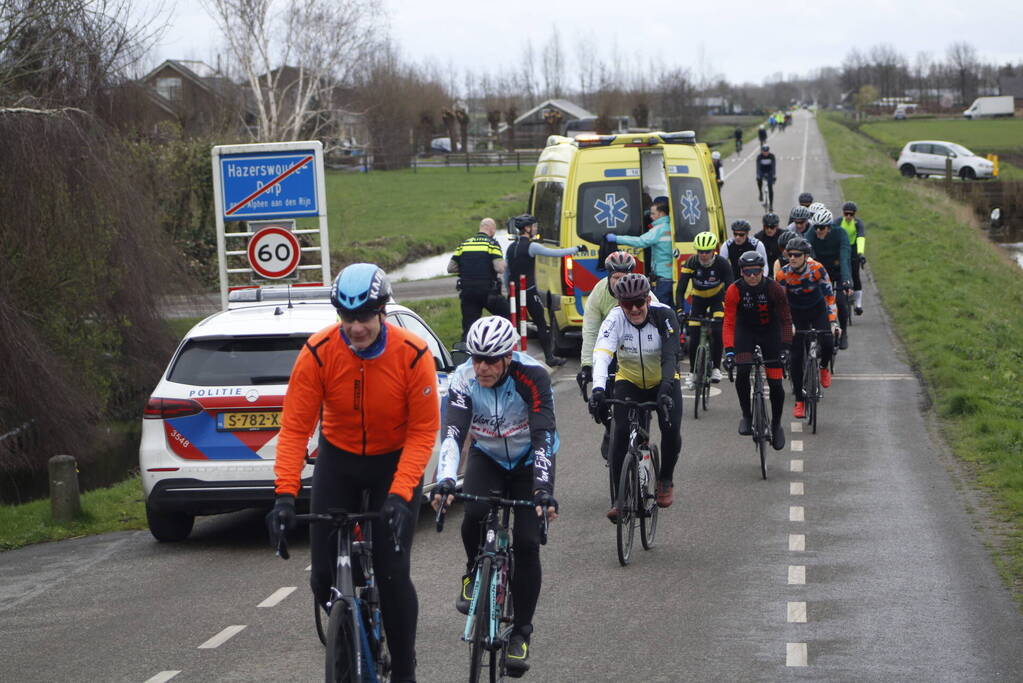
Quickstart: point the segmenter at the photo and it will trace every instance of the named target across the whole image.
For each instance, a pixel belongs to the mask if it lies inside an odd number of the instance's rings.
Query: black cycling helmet
[[[762,219],[762,223],[764,227],[777,227],[780,221],[778,215],[772,212],[764,215]]]
[[[740,270],[744,268],[758,266],[762,268],[765,264],[764,258],[756,251],[747,251],[742,254],[739,259],[739,266]]]
[[[807,254],[812,251],[810,243],[805,238],[797,237],[789,240],[785,247],[786,251],[791,251],[800,252]]]
[[[803,220],[809,220],[811,213],[807,207],[803,206],[796,206],[791,211],[789,217],[790,221]]]
[[[650,293],[650,283],[648,279],[645,275],[638,273],[628,273],[621,278],[613,286],[613,293],[616,298],[630,300],[645,297]]]
[[[747,233],[751,231],[751,226],[749,222],[745,220],[741,219],[733,222],[731,226],[731,230],[733,233],[738,232],[747,232]]]
[[[769,152],[770,150],[770,146],[766,144],[765,144],[761,146],[761,151],[764,152]]]
[[[849,201],[844,204],[842,208],[843,212],[851,212],[856,213],[858,209],[857,205],[853,201]]]
[[[537,218],[531,214],[525,213],[514,218],[514,225],[516,229],[521,231],[523,229],[538,222]]]
[[[636,258],[631,254],[624,251],[614,251],[604,261],[605,270],[611,273],[619,272],[630,273],[634,271],[636,266]]]
[[[808,192],[804,192],[799,195],[798,199],[798,203],[801,205],[807,206],[812,203],[813,203],[814,199],[812,194]]]

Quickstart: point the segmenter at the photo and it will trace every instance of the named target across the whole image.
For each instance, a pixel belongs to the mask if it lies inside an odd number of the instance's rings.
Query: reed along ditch
[[[1019,266],[1023,269],[1023,181],[982,181],[980,182],[954,182],[951,188],[951,196],[972,206],[978,218],[992,240],[1007,250]]]

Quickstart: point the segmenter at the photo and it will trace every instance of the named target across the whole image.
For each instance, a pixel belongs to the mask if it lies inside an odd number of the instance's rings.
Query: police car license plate
[[[229,412],[219,413],[217,417],[217,430],[222,431],[244,431],[280,429],[280,411],[260,411],[258,412]]]

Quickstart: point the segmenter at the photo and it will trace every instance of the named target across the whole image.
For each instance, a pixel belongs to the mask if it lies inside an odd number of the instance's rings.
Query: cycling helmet
[[[798,203],[802,205],[808,205],[813,203],[814,199],[812,194],[808,192],[804,192],[799,195],[798,199]]]
[[[517,230],[521,230],[538,222],[536,217],[527,213],[514,217],[514,225]]]
[[[749,222],[745,220],[741,219],[733,222],[731,226],[732,233],[739,232],[748,232],[751,230],[751,226]]]
[[[637,299],[648,296],[650,290],[650,283],[648,279],[645,275],[637,273],[629,273],[620,279],[613,285],[613,294],[618,299]]]
[[[739,266],[740,270],[744,268],[758,266],[762,268],[765,264],[764,258],[756,251],[747,251],[742,254],[739,259]]]
[[[813,202],[807,207],[811,215],[811,216],[815,214],[820,210],[826,208],[826,205],[821,202]]]
[[[383,307],[391,297],[391,288],[389,280],[383,270],[374,264],[364,263],[357,263],[345,267],[335,279],[331,287],[331,302],[338,311],[352,312]]]
[[[761,146],[761,151],[764,152],[769,152],[770,150],[770,146],[766,144],[765,144]]]
[[[853,213],[857,212],[858,208],[855,202],[849,201],[844,204],[842,208],[843,212],[853,212]]]
[[[636,258],[631,254],[624,251],[614,251],[604,261],[605,270],[611,273],[619,272],[630,273],[634,271],[636,266]]]
[[[712,159],[715,160],[719,160],[721,157],[720,152],[714,150],[711,154]]]
[[[479,319],[471,325],[466,335],[466,348],[471,355],[478,355],[492,357],[504,356],[513,351],[518,341],[518,335],[513,325],[508,319],[501,316],[489,316]]]
[[[762,223],[764,227],[777,227],[780,221],[778,215],[772,212],[764,215],[762,219]]]
[[[719,241],[716,235],[709,231],[705,231],[697,234],[694,238],[693,244],[695,249],[698,251],[711,251],[717,248]]]
[[[803,220],[809,220],[812,215],[811,211],[807,207],[801,206],[795,206],[790,213],[790,221]]]
[[[790,239],[785,247],[786,251],[795,251],[809,254],[812,251],[811,246],[807,240],[797,236],[796,238]]]
[[[765,129],[765,124],[760,124],[758,128],[762,130]]]
[[[814,226],[827,225],[831,225],[834,220],[833,214],[826,208],[822,208],[814,214],[811,220]]]

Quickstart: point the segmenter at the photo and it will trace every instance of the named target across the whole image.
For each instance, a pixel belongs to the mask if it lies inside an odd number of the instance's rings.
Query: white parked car
[[[290,298],[286,288],[265,288],[234,291],[228,309],[205,318],[185,335],[145,407],[139,456],[149,529],[159,541],[177,541],[189,536],[196,515],[209,515],[249,508],[270,508],[274,499],[274,463],[281,408],[294,361],[308,336],[337,321],[337,314],[329,300],[329,287],[292,288]],[[449,374],[455,361],[428,325],[416,313],[403,306],[389,302],[385,310],[388,322],[407,328],[426,341],[436,361],[442,411],[446,404]],[[309,500],[313,464],[304,468],[299,500]],[[431,489],[440,442],[439,437],[424,477]],[[309,459],[315,461],[318,432],[309,441]]]
[[[989,178],[993,177],[993,163],[985,158],[977,155],[959,144],[943,141],[911,141],[904,146],[897,161],[897,166],[904,177],[926,177],[930,175],[944,175],[946,171],[946,159],[951,157],[953,173],[963,179]]]

